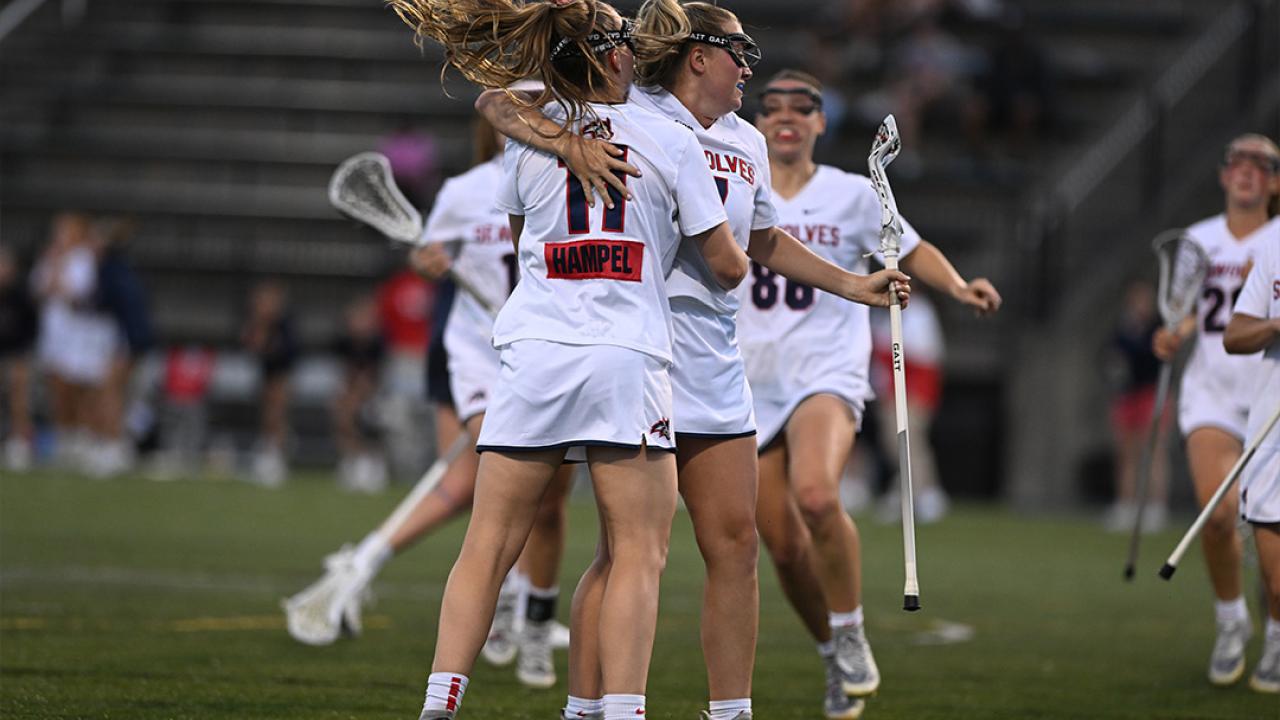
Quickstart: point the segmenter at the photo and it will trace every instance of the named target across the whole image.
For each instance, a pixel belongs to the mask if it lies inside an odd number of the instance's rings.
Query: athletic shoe
[[[1263,654],[1249,681],[1250,688],[1261,693],[1280,693],[1280,641],[1273,640],[1265,644]]]
[[[860,697],[873,694],[878,688],[880,681],[880,675],[862,626],[848,626],[834,630],[834,640],[836,644],[836,667],[841,676],[841,686],[846,695]]]
[[[5,443],[4,450],[5,467],[9,470],[15,472],[24,472],[30,469],[32,464],[32,448],[25,438],[12,434]]]
[[[552,648],[558,650],[568,649],[570,643],[570,629],[559,621],[551,620],[550,643]]]
[[[452,720],[455,716],[455,712],[446,710],[435,710],[429,711],[424,709],[420,715],[419,720]]]
[[[517,679],[523,684],[531,688],[545,689],[553,687],[557,681],[550,640],[551,622],[527,622],[519,641],[519,654],[516,672]]]
[[[273,449],[265,449],[258,452],[253,459],[250,477],[251,481],[265,488],[276,489],[282,487],[287,480],[288,468],[283,453]]]
[[[1245,649],[1252,632],[1251,624],[1248,619],[1222,622],[1217,623],[1218,631],[1209,666],[1208,676],[1211,683],[1220,686],[1231,685],[1240,679],[1245,669]]]
[[[732,720],[752,720],[752,711],[748,710],[744,710],[735,715]],[[701,711],[700,716],[701,720],[710,720],[711,716],[707,711]]]
[[[845,694],[840,672],[834,657],[822,659],[825,667],[826,687],[824,702],[824,715],[830,720],[855,720],[861,716],[865,707],[865,701],[860,698],[851,697]]]
[[[516,634],[513,629],[516,606],[518,602],[518,593],[504,589],[499,595],[494,617],[488,637],[482,649],[482,655],[486,661],[495,666],[506,666],[515,660],[518,651]]]
[[[562,709],[560,713],[560,720],[604,720],[604,715],[603,711],[590,713],[580,711],[572,714],[566,709]]]

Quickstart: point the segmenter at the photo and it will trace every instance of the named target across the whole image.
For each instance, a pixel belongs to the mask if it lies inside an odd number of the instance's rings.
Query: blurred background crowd
[[[137,472],[157,480],[235,477],[277,487],[296,469],[331,473],[348,490],[374,492],[417,477],[434,455],[425,366],[429,344],[442,327],[449,291],[416,275],[396,248],[330,209],[323,189],[335,164],[354,152],[376,148],[390,157],[398,184],[426,214],[442,179],[467,169],[474,88],[440,73],[437,49],[416,50],[407,29],[377,1],[51,0],[11,3],[0,11],[0,397],[5,473],[52,465],[99,479]],[[922,520],[942,517],[950,496],[1005,500],[1028,509],[1113,505],[1107,523],[1122,529],[1133,510],[1123,502],[1146,418],[1131,407],[1156,381],[1149,337],[1156,325],[1149,240],[1161,228],[1190,223],[1222,207],[1213,169],[1226,140],[1244,130],[1280,135],[1280,4],[1272,0],[1151,0],[1137,4],[1083,0],[743,0],[729,3],[764,50],[761,79],[786,66],[808,70],[824,81],[828,128],[818,160],[862,173],[873,129],[888,111],[896,114],[905,150],[889,171],[904,213],[968,275],[987,275],[1006,293],[1006,312],[981,324],[956,308],[913,298],[906,346],[921,449]],[[894,475],[892,456],[871,440],[850,461],[847,502],[863,504]],[[1160,463],[1158,488],[1187,486],[1165,480],[1185,469]],[[886,425],[869,411],[868,434]],[[881,499],[890,518],[897,499]]]

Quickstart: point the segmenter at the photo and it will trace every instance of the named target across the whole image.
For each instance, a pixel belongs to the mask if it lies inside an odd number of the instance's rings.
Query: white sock
[[[1266,625],[1265,637],[1268,644],[1273,643],[1280,643],[1280,621],[1274,618],[1268,617]]]
[[[645,696],[628,694],[605,694],[602,700],[604,708],[604,720],[635,720],[645,714]]]
[[[1242,595],[1233,600],[1225,601],[1215,601],[1215,615],[1218,623],[1248,621],[1249,617],[1248,607]]]
[[[604,704],[602,699],[587,699],[569,695],[564,710],[565,716],[571,718],[582,717],[589,714],[603,712]]]
[[[816,643],[816,647],[821,657],[826,658],[834,656],[836,652],[835,641],[834,639],[823,642]]]
[[[850,627],[860,627],[863,623],[864,615],[862,606],[860,605],[854,611],[842,613],[838,612],[829,612],[829,624],[832,629]]]
[[[394,554],[393,549],[386,543],[378,532],[368,534],[357,546],[353,558],[356,565],[367,569],[370,577],[376,575],[385,564]]]
[[[424,711],[430,711],[447,710],[456,712],[460,705],[469,680],[466,676],[458,673],[432,672],[429,677],[424,707]]]
[[[709,704],[709,710],[710,720],[733,720],[742,712],[751,710],[751,698],[740,698],[731,700],[711,701]]]

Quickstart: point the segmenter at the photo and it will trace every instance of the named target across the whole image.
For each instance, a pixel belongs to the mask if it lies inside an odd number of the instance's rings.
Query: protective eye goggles
[[[632,39],[634,31],[634,21],[624,18],[620,30],[591,32],[584,39],[593,54],[599,54],[624,45],[634,51]],[[553,60],[563,57],[580,54],[578,45],[571,38],[562,38],[553,46],[551,56]]]
[[[762,55],[758,44],[748,35],[744,33],[733,33],[726,35],[714,35],[698,32],[689,34],[687,40],[697,42],[721,48],[728,52],[736,66],[740,68],[754,67],[761,59]]]
[[[1280,158],[1260,152],[1241,150],[1228,150],[1223,159],[1222,163],[1223,167],[1229,167],[1241,162],[1249,162],[1263,172],[1271,175],[1280,174]]]
[[[759,114],[763,117],[767,117],[775,112],[779,112],[786,109],[807,117],[814,113],[822,110],[822,98],[820,94],[811,88],[793,88],[789,89],[775,88],[767,88],[758,95],[760,103]],[[788,96],[797,96],[807,98],[813,103],[799,106],[785,104],[771,106],[768,100],[770,96],[780,96],[784,98]]]

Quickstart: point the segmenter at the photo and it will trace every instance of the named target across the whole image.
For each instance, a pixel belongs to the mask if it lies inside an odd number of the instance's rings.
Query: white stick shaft
[[[905,572],[904,596],[919,596],[915,540],[914,503],[905,372],[905,356],[903,344],[902,309],[897,293],[891,290],[890,320],[891,330],[891,347],[894,383],[896,425],[899,466]],[[885,253],[886,269],[898,270],[898,258],[896,253]]]
[[[1135,496],[1137,507],[1133,528],[1131,533],[1125,572],[1126,577],[1133,577],[1139,550],[1141,530],[1143,525],[1150,484],[1150,478],[1155,450],[1158,443],[1161,426],[1161,422],[1171,386],[1172,370],[1172,363],[1162,363],[1159,372],[1156,398],[1147,438],[1139,468],[1138,483]]]
[[[452,463],[461,453],[470,447],[471,441],[470,435],[464,430],[458,436],[445,453],[432,464],[409,493],[397,506],[390,515],[376,531],[383,541],[389,545],[393,536],[421,501],[438,486]]]
[[[1221,484],[1167,560],[1166,566],[1176,568],[1182,557],[1234,483],[1243,469],[1280,417],[1280,406],[1275,411],[1232,468]]]

